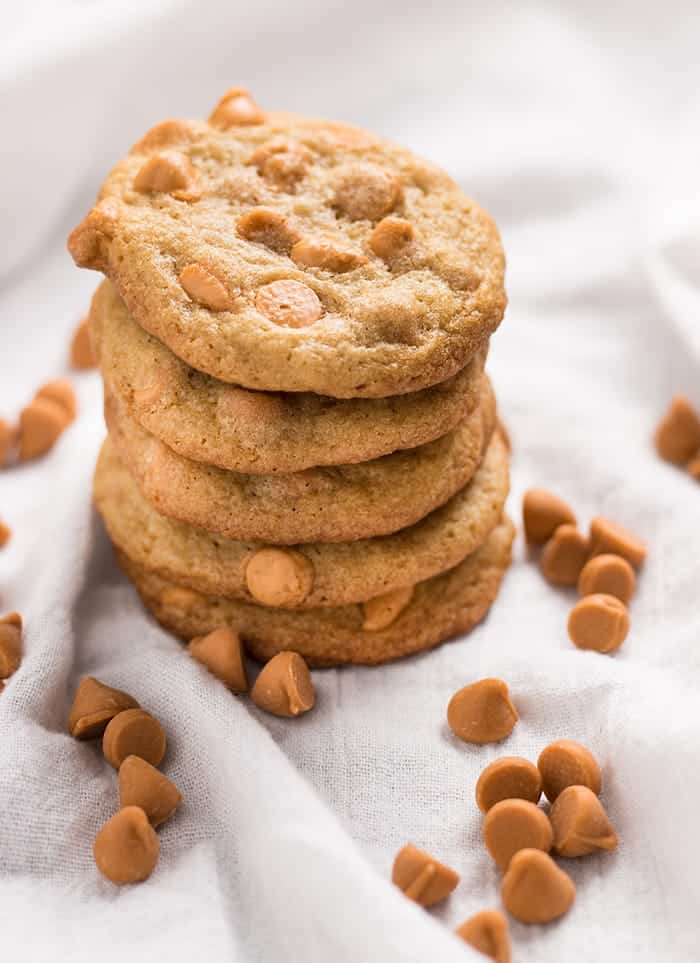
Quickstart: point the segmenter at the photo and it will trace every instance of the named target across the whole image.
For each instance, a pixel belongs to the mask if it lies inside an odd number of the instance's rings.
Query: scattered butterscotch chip
[[[191,263],[186,266],[180,274],[178,279],[185,292],[195,301],[214,311],[223,311],[232,309],[234,299],[223,283],[202,265],[197,263]]]
[[[125,758],[119,769],[119,782],[120,804],[121,809],[131,806],[139,807],[144,811],[151,825],[155,828],[170,818],[177,808],[183,797],[175,785],[148,762],[136,755],[130,755]]]
[[[700,482],[700,454],[689,461],[686,466],[687,471],[691,477]]]
[[[603,554],[616,554],[626,559],[636,568],[640,567],[646,556],[646,547],[643,542],[620,525],[604,517],[597,517],[591,522],[590,531],[591,557]]]
[[[477,913],[464,922],[456,931],[456,935],[481,953],[491,958],[497,963],[510,963],[511,956],[509,931],[506,917],[500,911],[487,909]]]
[[[139,704],[132,696],[120,690],[108,686],[96,679],[88,676],[81,679],[75,695],[68,722],[69,733],[75,738],[82,740],[92,739],[102,735],[109,722],[118,714],[128,709],[139,709]]]
[[[88,318],[84,317],[78,324],[71,339],[69,356],[71,367],[78,370],[89,370],[97,367],[97,360],[93,350],[90,338]]]
[[[588,539],[571,523],[558,526],[551,538],[545,544],[540,561],[541,570],[546,579],[553,584],[568,586],[575,585],[589,555],[589,546]]]
[[[503,869],[507,868],[514,854],[523,849],[537,849],[548,853],[552,846],[553,836],[551,824],[546,814],[533,803],[522,799],[506,799],[497,803],[489,809],[485,816],[483,824],[483,837],[486,848],[499,867]]]
[[[242,645],[239,635],[228,626],[223,626],[204,636],[195,638],[190,641],[188,648],[190,655],[204,666],[233,692],[238,693],[248,692],[248,683]]]
[[[507,910],[521,922],[530,924],[550,922],[566,913],[571,907],[575,898],[575,885],[569,876],[561,870],[549,855],[538,849],[523,849],[514,856],[503,879],[501,890],[503,902]]]
[[[669,408],[661,420],[655,432],[654,440],[657,451],[662,458],[679,466],[683,466],[700,451],[700,416],[687,397],[683,396],[676,396],[672,400]]]
[[[414,592],[414,585],[395,589],[367,601],[363,603],[363,630],[372,632],[381,630],[394,623],[399,616],[411,602]]]
[[[115,769],[119,769],[126,756],[135,755],[156,766],[161,762],[166,750],[166,737],[160,722],[144,710],[137,708],[130,708],[114,716],[105,729],[103,739],[103,751],[106,759]]]
[[[429,907],[446,898],[455,888],[459,881],[459,875],[452,869],[413,845],[407,844],[399,850],[395,858],[392,873],[392,882],[401,889],[408,898],[425,907]]]
[[[396,217],[385,217],[376,225],[371,234],[368,242],[370,248],[374,254],[383,259],[389,261],[401,255],[413,242],[415,234],[413,226],[409,221]]]
[[[19,613],[13,612],[0,618],[0,679],[7,679],[17,670],[21,662],[22,650],[22,619]]]
[[[568,621],[568,633],[571,640],[578,648],[606,653],[614,651],[623,643],[629,631],[629,615],[626,605],[613,595],[603,594],[592,594],[584,597],[571,610]]]
[[[466,742],[482,744],[503,740],[511,733],[518,719],[518,714],[510,698],[508,687],[502,680],[494,678],[485,678],[462,688],[452,696],[447,708],[447,721],[453,732],[461,739]]]
[[[623,604],[628,604],[634,593],[636,584],[636,578],[634,570],[627,560],[620,556],[609,554],[602,554],[594,557],[588,561],[582,570],[578,580],[578,592],[583,597],[595,594],[602,594],[617,597]]]
[[[134,189],[139,192],[167,193],[180,200],[193,201],[199,198],[200,194],[196,186],[196,171],[187,156],[175,150],[168,150],[151,156],[141,167],[134,180]]]
[[[291,225],[286,217],[277,211],[261,207],[256,207],[249,210],[238,219],[237,226],[237,231],[240,236],[251,242],[260,244],[280,254],[289,254],[293,247],[300,237],[299,232]]]
[[[551,809],[550,818],[554,835],[554,849],[560,855],[566,857],[578,857],[602,850],[614,850],[617,845],[617,837],[613,827],[597,795],[586,786],[572,785],[563,790],[557,797]]]
[[[48,398],[36,398],[23,409],[20,415],[19,457],[21,461],[31,460],[47,453],[53,446],[68,425],[70,420],[63,406]]]
[[[403,196],[402,184],[397,176],[372,163],[359,163],[345,168],[340,174],[335,193],[334,204],[338,211],[353,220],[367,220],[376,221],[388,215],[400,202]]]
[[[247,564],[245,571],[246,586],[256,601],[268,606],[292,606],[300,604],[308,595],[314,584],[314,570],[312,562],[304,555],[296,550],[269,547],[258,550],[251,557]]]
[[[36,393],[35,398],[40,399],[47,399],[56,403],[64,410],[69,422],[74,421],[77,415],[77,399],[72,385],[67,379],[57,379],[46,383],[39,388]]]
[[[475,792],[477,805],[482,812],[487,812],[497,803],[506,799],[522,799],[535,804],[539,801],[542,790],[542,779],[539,769],[528,760],[520,757],[507,756],[495,760],[483,770],[477,782]]]
[[[0,521],[0,547],[4,547],[10,540],[12,535],[12,531],[10,527],[4,522]]]
[[[209,124],[223,130],[233,126],[255,125],[264,123],[265,117],[264,113],[256,103],[246,88],[236,87],[227,91],[219,101],[209,118]]]
[[[291,250],[291,258],[299,266],[321,268],[336,273],[343,273],[353,270],[367,262],[367,258],[350,248],[342,247],[335,242],[320,238],[303,238],[295,243]]]
[[[136,806],[128,806],[115,814],[102,828],[96,836],[93,849],[95,862],[102,875],[112,882],[119,885],[141,882],[150,876],[156,865],[159,853],[159,840],[144,811]]]
[[[601,771],[596,759],[586,747],[572,740],[562,739],[549,744],[540,754],[537,765],[542,775],[543,790],[550,802],[554,802],[560,793],[570,785],[584,785],[598,795],[601,788]]]
[[[0,468],[8,463],[13,455],[18,438],[18,429],[4,419],[0,418]]]
[[[251,692],[251,698],[258,707],[277,716],[294,717],[310,710],[315,702],[315,691],[309,670],[304,660],[297,652],[279,652],[264,666],[257,678]]]
[[[532,488],[525,493],[523,501],[523,517],[525,534],[528,541],[537,544],[542,544],[548,541],[560,525],[576,525],[576,518],[574,513],[567,503],[555,495],[543,489],[537,488]]]
[[[320,300],[314,291],[307,285],[295,280],[278,280],[260,287],[256,293],[255,304],[259,312],[276,324],[294,328],[302,327],[312,324],[322,316],[323,310]]]

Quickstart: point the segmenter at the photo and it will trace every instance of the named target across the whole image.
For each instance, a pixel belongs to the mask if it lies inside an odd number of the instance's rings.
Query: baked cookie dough
[[[219,379],[251,389],[310,392],[341,398],[373,398],[416,391],[449,378],[464,367],[498,326],[505,310],[504,256],[498,232],[490,216],[464,194],[445,172],[397,145],[347,125],[282,113],[263,113],[257,106],[243,116],[229,108],[248,94],[228,93],[206,123],[171,119],[154,127],[106,177],[96,205],[70,235],[68,247],[77,265],[99,270],[112,280],[135,319],[188,364]]]
[[[176,583],[202,593],[271,604],[283,608],[313,608],[355,603],[416,584],[457,565],[466,556],[479,548],[500,520],[509,488],[508,451],[498,432],[493,435],[483,461],[470,482],[444,505],[413,526],[391,535],[346,543],[315,543],[272,549],[264,543],[229,540],[160,515],[143,496],[109,441],[105,442],[97,464],[94,485],[94,500],[114,544],[137,565]]]
[[[497,409],[490,384],[486,378],[483,399],[478,408],[450,433],[419,448],[387,455],[373,461],[345,466],[316,468],[293,474],[259,475],[230,472],[183,458],[138,425],[112,396],[106,395],[105,414],[110,435],[121,458],[146,497],[160,513],[229,538],[262,540],[276,544],[293,544],[301,542],[342,542],[389,534],[413,524],[451,498],[471,478],[480,462],[486,441],[492,434]]]
[[[510,563],[514,526],[505,518],[493,531],[481,548],[449,571],[416,585],[410,598],[391,623],[373,632],[363,627],[367,620],[367,604],[299,611],[273,609],[240,601],[203,595],[177,585],[137,565],[118,551],[119,562],[136,587],[145,605],[162,625],[184,639],[202,635],[227,624],[240,633],[250,654],[259,660],[268,660],[278,652],[290,649],[299,652],[311,666],[327,666],[345,663],[377,664],[433,647],[438,643],[470,629],[483,619],[497,594],[504,574]]]
[[[481,350],[459,373],[442,383],[411,394],[380,399],[340,400],[308,393],[262,393],[231,385],[195,371],[134,322],[110,281],[102,283],[93,298],[90,316],[91,333],[108,390],[120,399],[134,420],[182,456],[235,471],[254,473],[297,472],[314,466],[348,464],[374,459],[397,450],[417,447],[447,433],[474,409],[479,401],[486,349]]]

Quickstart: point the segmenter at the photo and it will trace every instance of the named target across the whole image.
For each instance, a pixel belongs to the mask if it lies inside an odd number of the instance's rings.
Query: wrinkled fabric
[[[0,327],[3,345],[0,415],[15,415],[42,380],[65,373],[67,339],[99,278],[72,266],[64,238],[87,209],[107,168],[153,123],[169,115],[204,116],[226,87],[246,83],[264,105],[343,119],[381,131],[445,166],[497,219],[508,255],[509,312],[493,343],[490,369],[514,444],[511,512],[517,517],[524,489],[543,484],[571,501],[583,526],[597,513],[613,517],[647,540],[650,553],[631,607],[631,635],[613,658],[576,650],[567,639],[566,618],[576,594],[546,585],[519,537],[513,566],[490,617],[469,636],[393,666],[314,672],[318,707],[298,721],[278,720],[231,696],[145,614],[118,567],[90,503],[91,474],[103,430],[99,376],[75,373],[82,414],[49,457],[0,476],[0,514],[15,531],[0,557],[2,610],[19,609],[26,618],[26,650],[21,668],[0,697],[0,932],[5,956],[24,961],[202,960],[338,963],[480,959],[449,932],[477,909],[499,906],[499,874],[482,847],[473,787],[483,766],[506,752],[533,758],[553,738],[573,737],[591,748],[602,764],[604,802],[621,838],[618,852],[565,863],[577,886],[577,901],[567,918],[548,928],[513,924],[514,958],[549,963],[577,959],[683,963],[697,959],[700,846],[698,829],[700,488],[680,471],[659,461],[649,441],[655,424],[675,391],[700,402],[699,14],[695,3],[454,2],[256,3],[192,0],[27,1],[4,12],[0,69]],[[183,791],[183,809],[160,831],[161,857],[155,874],[142,886],[118,890],[99,876],[90,854],[95,833],[117,806],[116,778],[95,744],[77,744],[65,731],[76,680],[86,672],[128,691],[163,721],[170,742],[163,769]],[[456,688],[487,675],[506,679],[522,718],[503,746],[458,745],[445,725],[446,704]],[[410,840],[459,870],[462,883],[445,904],[427,913],[411,904],[388,882],[394,853]]]

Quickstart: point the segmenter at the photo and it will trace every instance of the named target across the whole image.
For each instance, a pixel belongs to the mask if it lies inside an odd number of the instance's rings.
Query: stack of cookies
[[[91,335],[103,376],[108,431],[95,476],[95,499],[123,568],[158,621],[189,639],[227,623],[239,631],[251,655],[265,660],[282,650],[298,650],[310,664],[378,663],[432,646],[478,623],[493,602],[510,559],[513,528],[502,513],[509,486],[508,448],[498,425],[495,399],[484,369],[489,339],[505,311],[504,258],[497,230],[486,213],[464,195],[445,173],[398,146],[346,125],[262,111],[244,89],[227,92],[206,123],[167,120],[148,132],[106,178],[98,202],[68,239],[76,263],[105,273],[90,310]]]

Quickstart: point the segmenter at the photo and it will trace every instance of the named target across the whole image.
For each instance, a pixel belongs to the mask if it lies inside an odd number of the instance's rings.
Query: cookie
[[[465,368],[447,381],[415,393],[387,398],[339,400],[308,393],[261,393],[230,385],[195,371],[135,323],[110,282],[102,282],[93,299],[90,316],[91,337],[99,353],[103,376],[110,392],[118,396],[134,420],[184,457],[236,471],[259,473],[294,472],[321,465],[336,465],[367,461],[398,450],[417,447],[447,433],[475,408],[479,401],[485,350],[479,352]]]
[[[230,538],[262,540],[276,544],[292,544],[302,542],[341,542],[389,534],[413,524],[451,498],[474,474],[495,420],[495,401],[487,379],[481,405],[450,433],[419,448],[387,455],[377,460],[347,466],[315,468],[292,474],[259,475],[230,472],[183,458],[138,425],[112,396],[106,395],[105,414],[110,435],[120,456],[146,497],[160,513]]]
[[[286,608],[314,608],[358,602],[423,581],[458,564],[484,542],[501,518],[509,484],[507,450],[498,432],[494,434],[482,463],[469,483],[444,505],[413,526],[385,537],[342,543],[301,544],[292,549],[271,549],[263,543],[234,541],[215,536],[199,528],[163,517],[150,505],[120,461],[109,440],[104,444],[95,473],[94,500],[114,544],[132,561],[165,578],[207,595],[219,595],[253,602],[271,599],[266,580],[273,579],[273,604]],[[294,576],[301,566],[302,589]],[[265,580],[262,585],[255,566],[260,566]]]
[[[510,563],[514,526],[505,518],[493,531],[481,548],[449,571],[417,585],[408,601],[390,624],[372,631],[363,627],[367,621],[367,604],[299,611],[273,609],[240,601],[203,595],[177,585],[135,564],[118,552],[120,563],[135,585],[145,605],[162,625],[184,639],[205,634],[224,624],[231,625],[243,638],[248,652],[257,659],[268,660],[279,651],[296,650],[313,666],[326,666],[346,663],[378,664],[433,647],[438,643],[470,629],[483,619],[497,594],[504,574]]]
[[[136,321],[195,369],[246,388],[290,392],[304,391],[341,398],[373,398],[416,391],[454,376],[485,343],[501,321],[505,306],[503,249],[494,222],[445,172],[397,145],[347,125],[281,113],[254,112],[254,122],[242,122],[227,109],[238,95],[224,100],[206,123],[171,119],[154,127],[106,177],[96,205],[69,237],[69,249],[77,265],[99,270],[112,280]]]

